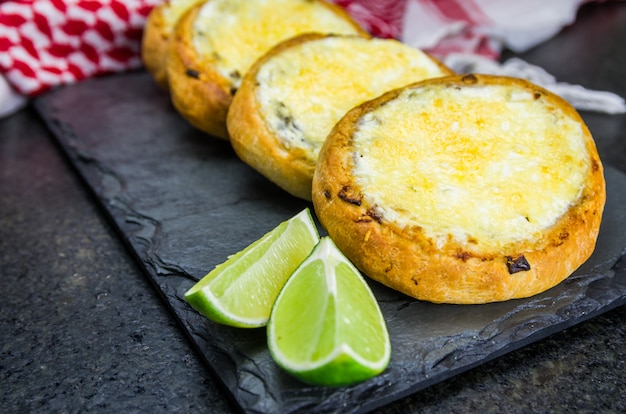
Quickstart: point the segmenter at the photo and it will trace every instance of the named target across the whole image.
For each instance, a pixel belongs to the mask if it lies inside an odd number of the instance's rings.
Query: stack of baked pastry
[[[143,59],[154,80],[170,93],[175,109],[190,123],[211,136],[229,141],[240,159],[292,195],[312,201],[317,216],[335,243],[367,276],[417,299],[440,303],[476,304],[527,297],[543,292],[564,280],[589,258],[595,247],[606,196],[603,170],[593,138],[578,113],[565,100],[525,80],[474,74],[458,76],[430,55],[395,40],[373,38],[341,8],[323,0],[172,0],[152,10],[144,34]]]

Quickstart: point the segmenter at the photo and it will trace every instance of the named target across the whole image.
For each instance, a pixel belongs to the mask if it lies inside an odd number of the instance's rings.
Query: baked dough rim
[[[282,41],[269,50],[255,62],[243,78],[242,83],[232,102],[227,118],[227,127],[233,148],[239,157],[246,163],[283,189],[294,196],[310,201],[312,189],[312,179],[315,168],[315,162],[311,162],[306,150],[296,147],[288,148],[283,141],[271,130],[262,114],[258,108],[260,104],[257,99],[256,89],[258,72],[269,60],[285,51],[308,42],[330,38],[349,38],[360,37],[366,39],[373,39],[369,34],[355,35],[341,35],[314,33],[305,33]],[[450,75],[454,72],[436,58],[425,53],[442,71],[446,75]]]
[[[231,140],[226,125],[228,112],[234,96],[238,90],[233,88],[230,81],[220,74],[210,58],[200,56],[193,45],[193,25],[201,9],[206,1],[192,7],[177,23],[168,49],[167,72],[173,105],[182,116],[193,126],[211,135],[224,140]],[[341,6],[322,0],[314,0],[317,4],[327,8],[353,26],[356,33],[368,34]],[[241,73],[242,79],[246,73]]]
[[[312,195],[315,211],[321,223],[338,246],[355,264],[366,275],[394,289],[421,300],[439,303],[472,304],[486,303],[533,296],[556,285],[565,279],[587,260],[594,250],[606,197],[603,169],[593,138],[581,117],[569,103],[541,87],[521,79],[484,75],[459,75],[443,78],[426,80],[392,91],[353,109],[337,124],[322,148],[314,174]],[[357,121],[366,113],[395,98],[405,89],[429,83],[443,83],[460,86],[467,84],[513,84],[539,94],[543,99],[547,99],[565,114],[581,124],[587,150],[591,158],[589,176],[580,198],[551,228],[547,229],[542,240],[522,242],[498,252],[492,251],[481,255],[474,251],[470,252],[453,239],[440,248],[417,227],[401,228],[374,213],[374,206],[368,205],[350,172],[350,141]],[[530,264],[530,270],[509,273],[509,265],[521,258]]]
[[[169,83],[167,79],[167,71],[166,64],[169,45],[170,34],[166,34],[165,23],[163,13],[168,3],[164,3],[155,6],[150,12],[146,20],[142,37],[141,46],[141,58],[145,68],[159,86],[165,90],[169,90]]]

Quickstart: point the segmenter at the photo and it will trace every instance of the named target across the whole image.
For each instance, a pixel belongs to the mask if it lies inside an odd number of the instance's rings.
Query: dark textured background
[[[178,411],[223,412],[233,409],[209,372],[201,365],[161,300],[147,282],[95,202],[33,112],[27,110],[0,123],[0,270],[3,282],[0,300],[0,332],[2,340],[0,358],[1,410],[11,412],[54,411],[77,412],[98,408],[102,411]],[[563,409],[624,411],[626,404],[620,391],[624,383],[624,331],[626,316],[622,307],[518,350],[383,408],[382,412],[424,411],[431,412],[466,411],[473,408],[488,411],[538,411]],[[623,3],[587,7],[575,27],[523,57],[546,68],[560,79],[626,95],[622,69],[625,63],[624,48],[626,13]],[[604,162],[626,171],[624,116],[583,114],[596,138]],[[101,191],[111,196],[129,191],[114,180],[104,180]],[[162,274],[178,271],[165,256],[152,264]],[[254,194],[276,191],[262,181],[252,181],[249,190]],[[118,111],[119,102],[109,102],[93,111],[97,112]],[[300,206],[298,202],[287,205],[281,214],[267,206],[266,215],[280,215]],[[209,248],[218,253],[232,253],[230,245],[217,243]],[[168,251],[193,252],[194,247],[183,244],[162,249]],[[151,229],[146,216],[137,216],[138,229]],[[151,238],[143,232],[135,241],[136,251],[143,252],[140,241]],[[228,155],[228,149],[218,147],[197,158],[220,152]],[[253,197],[242,201],[257,206],[260,198]],[[124,211],[124,205],[108,207],[110,211]],[[259,227],[272,226],[260,216]],[[115,177],[108,171],[99,171],[102,177]],[[206,263],[198,263],[194,271],[201,272]],[[81,121],[87,128],[91,122],[88,116]],[[143,211],[159,207],[143,204]],[[190,137],[190,148],[196,148],[194,137]],[[89,166],[89,155],[79,160]],[[173,184],[167,179],[162,188]],[[180,167],[193,170],[193,164]]]

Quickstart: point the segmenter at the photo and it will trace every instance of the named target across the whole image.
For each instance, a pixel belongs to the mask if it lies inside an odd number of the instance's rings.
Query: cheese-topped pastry
[[[179,18],[194,5],[207,0],[170,0],[154,7],[148,16],[143,32],[141,52],[142,60],[146,69],[152,76],[158,85],[168,90],[166,66],[166,61],[169,39]]]
[[[255,60],[277,43],[292,36],[309,32],[368,35],[342,8],[322,0],[209,0],[194,7],[180,19],[176,27],[168,57],[167,70],[174,106],[191,124],[204,131],[219,138],[228,139],[226,127],[226,115],[233,96],[239,87],[243,77]]]
[[[493,76],[465,75],[425,81],[394,91],[354,109],[338,123],[321,150],[313,182],[313,202],[319,219],[338,246],[367,275],[395,289],[422,300],[450,303],[482,303],[527,297],[551,288],[574,272],[594,251],[606,196],[602,165],[591,135],[577,112],[564,100],[543,89],[524,80]]]
[[[306,34],[281,42],[256,62],[246,75],[232,103],[227,120],[227,125],[233,147],[241,159],[279,186],[297,197],[310,200],[312,176],[320,148],[335,124],[351,108],[390,90],[424,79],[448,75],[453,73],[439,62],[423,52],[395,40],[333,35]]]

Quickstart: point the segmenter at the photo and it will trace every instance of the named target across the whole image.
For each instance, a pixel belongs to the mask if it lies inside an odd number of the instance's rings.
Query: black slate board
[[[216,377],[220,379],[235,403],[245,412],[367,412],[613,308],[626,303],[626,214],[626,175],[605,164],[608,198],[597,248],[592,258],[567,280],[551,290],[528,299],[474,306],[438,305],[417,301],[370,281],[386,319],[392,340],[392,360],[387,370],[378,377],[358,385],[339,389],[305,386],[275,367],[267,349],[264,329],[242,330],[217,325],[196,314],[183,300],[183,293],[217,264],[310,204],[287,195],[240,161],[226,142],[210,138],[190,127],[172,108],[167,93],[157,88],[145,72],[136,72],[88,80],[53,91],[37,99],[34,104],[73,164],[165,300]]]

